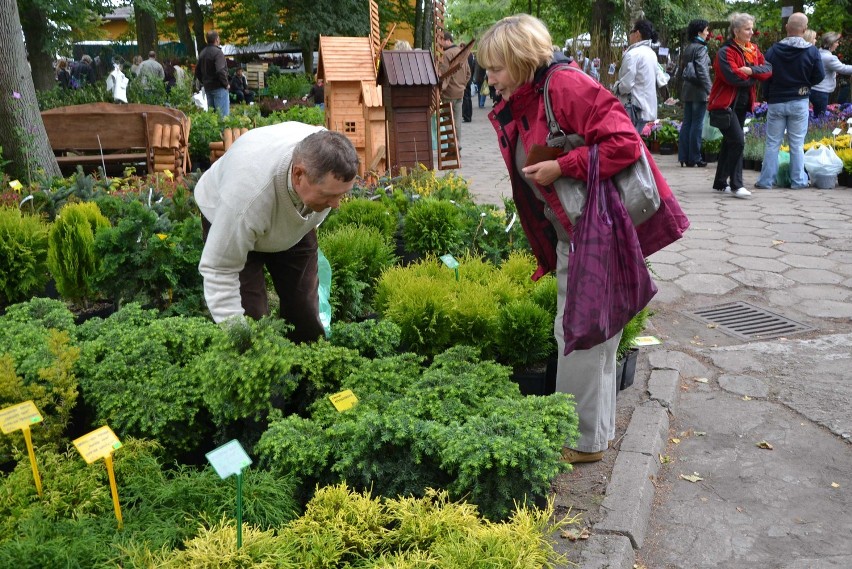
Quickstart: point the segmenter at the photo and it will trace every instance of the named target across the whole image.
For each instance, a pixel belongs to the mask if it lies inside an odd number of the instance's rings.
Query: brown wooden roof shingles
[[[431,52],[424,50],[386,50],[382,52],[379,74],[379,81],[382,82],[382,76],[386,77],[390,86],[425,86],[437,85],[438,81]]]

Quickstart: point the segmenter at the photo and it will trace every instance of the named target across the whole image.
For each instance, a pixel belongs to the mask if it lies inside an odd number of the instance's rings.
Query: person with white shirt
[[[657,77],[658,69],[657,56],[650,45],[658,40],[658,36],[651,22],[647,20],[637,20],[628,35],[629,46],[623,55],[617,82],[614,89],[616,95],[626,108],[636,129],[640,133],[647,122],[654,121],[657,117]]]
[[[310,342],[325,334],[319,316],[316,228],[351,189],[358,170],[359,161],[354,146],[343,134],[296,122],[286,122],[251,130],[238,138],[228,150],[199,180],[193,194],[202,214],[203,247],[199,270],[203,278],[205,300],[215,323],[247,316],[257,320],[269,314],[264,268],[268,271],[280,301],[280,316],[295,327],[288,337],[295,342]]]

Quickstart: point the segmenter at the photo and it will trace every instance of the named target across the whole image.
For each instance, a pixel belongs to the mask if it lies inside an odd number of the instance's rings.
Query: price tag
[[[841,135],[842,129],[838,127],[837,127],[832,132],[833,136],[837,137],[840,133]]]
[[[208,460],[221,479],[224,479],[234,474],[240,474],[242,470],[252,464],[252,461],[238,441],[235,439],[209,452],[205,455]]]
[[[850,118],[847,118],[847,124],[852,125],[852,117],[848,117]]]
[[[110,457],[113,451],[121,447],[121,443],[110,427],[104,426],[73,441],[73,444],[87,463],[90,464],[102,458]]]
[[[453,269],[458,269],[459,265],[458,261],[450,254],[447,254],[440,257],[440,259],[448,268]]]
[[[0,429],[5,435],[32,425],[42,421],[43,419],[32,400],[29,400],[0,410]]]
[[[750,118],[746,118],[743,124],[746,125],[747,125],[753,120]]]
[[[357,404],[358,400],[352,391],[347,389],[339,393],[329,396],[329,399],[337,410],[341,412],[345,411],[353,407]]]
[[[637,346],[643,346],[658,345],[662,343],[659,339],[653,336],[640,336],[636,337],[633,343]]]
[[[745,127],[744,126],[743,131],[744,134],[749,132],[749,127]]]

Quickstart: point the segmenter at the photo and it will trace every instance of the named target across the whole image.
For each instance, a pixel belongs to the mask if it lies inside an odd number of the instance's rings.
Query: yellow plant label
[[[338,411],[339,412],[345,411],[353,407],[359,401],[351,390],[346,390],[328,397]]]
[[[640,336],[635,338],[634,342],[633,342],[635,346],[643,346],[658,345],[662,342],[657,338],[653,336]]]
[[[15,431],[42,421],[42,417],[32,400],[29,400],[0,410],[0,429],[5,435]]]
[[[99,459],[111,456],[112,452],[122,446],[122,444],[112,430],[107,426],[103,426],[73,441],[75,447],[87,463],[91,464]]]

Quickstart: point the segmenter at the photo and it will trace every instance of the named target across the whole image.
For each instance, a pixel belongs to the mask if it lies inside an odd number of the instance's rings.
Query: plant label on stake
[[[43,418],[32,400],[29,400],[22,403],[5,408],[0,411],[0,429],[5,435],[21,429],[24,437],[33,474],[35,484],[39,497],[42,497],[42,486],[32,443],[30,428],[32,424],[42,422]]]
[[[658,345],[662,343],[659,339],[653,336],[639,336],[634,339],[633,344],[636,346],[643,346]]]
[[[123,445],[109,426],[103,426],[73,441],[73,445],[89,465],[103,457],[109,478],[111,493],[119,529],[123,529],[123,522],[118,495],[112,459],[112,452]]]
[[[454,270],[456,280],[459,281],[459,273],[458,269],[459,265],[458,261],[450,254],[446,254],[440,257],[440,259],[447,267]]]
[[[242,542],[242,470],[251,465],[252,461],[238,441],[235,439],[205,454],[208,460],[222,480],[236,474],[237,486],[237,549],[241,548]]]
[[[352,391],[347,389],[339,393],[329,396],[329,399],[332,403],[338,412],[342,412],[352,408],[358,403],[358,400]]]

